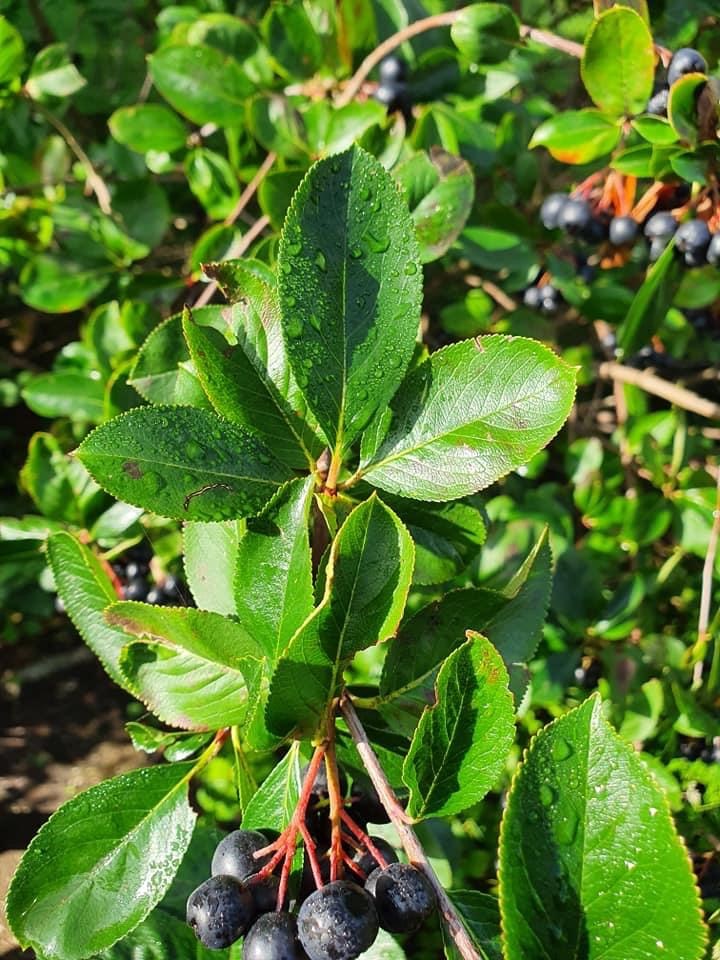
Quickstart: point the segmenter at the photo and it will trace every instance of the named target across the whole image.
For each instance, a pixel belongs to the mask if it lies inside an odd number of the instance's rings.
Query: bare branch
[[[613,361],[608,361],[601,364],[598,371],[600,377],[637,386],[649,393],[667,400],[673,404],[684,409],[710,419],[720,419],[720,405],[714,402],[702,397],[682,386],[669,382],[646,370],[638,370]]]

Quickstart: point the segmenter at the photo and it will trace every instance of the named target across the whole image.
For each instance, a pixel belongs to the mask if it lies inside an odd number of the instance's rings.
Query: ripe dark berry
[[[634,243],[638,235],[639,229],[638,223],[631,216],[620,216],[612,219],[609,226],[609,241],[615,246],[628,246]]]
[[[383,82],[378,86],[373,94],[373,98],[386,107],[389,114],[400,111],[405,116],[406,120],[411,116],[411,102],[407,87],[404,83],[387,83]]]
[[[242,960],[307,960],[307,956],[298,939],[297,923],[294,916],[285,912],[266,913],[257,919],[247,935],[243,945]]]
[[[407,79],[407,64],[401,57],[391,54],[383,59],[379,65],[379,75],[381,83],[391,85],[403,82]]]
[[[255,909],[251,894],[245,885],[233,877],[220,875],[212,877],[199,886],[188,898],[186,910],[187,921],[202,944],[211,949],[222,949],[228,947],[246,932],[255,917]]]
[[[603,242],[608,239],[609,229],[609,221],[605,218],[591,217],[585,228],[580,231],[581,238],[586,242],[592,244],[598,244]]]
[[[366,881],[366,889],[374,898],[381,927],[389,932],[396,933],[413,932],[436,909],[437,901],[435,892],[424,874],[410,864],[393,863],[383,870],[375,870]]]
[[[707,63],[702,55],[696,50],[692,48],[681,48],[674,54],[669,66],[667,75],[668,83],[671,86],[683,75],[694,72],[705,73],[707,70]]]
[[[679,226],[675,236],[676,248],[683,255],[686,265],[691,267],[700,266],[704,263],[711,239],[711,235],[707,224],[701,220],[693,219],[685,222]]]
[[[316,799],[327,799],[329,795],[327,775],[325,764],[323,762],[320,766],[316,775],[312,790],[312,796]],[[338,777],[341,794],[345,796],[348,784],[346,774],[338,767]],[[301,779],[304,781],[307,775],[309,764],[305,764],[301,770]]]
[[[128,583],[124,590],[124,598],[128,600],[138,601],[142,601],[146,599],[149,589],[147,581],[141,578],[134,578]]]
[[[652,215],[645,224],[643,232],[646,238],[652,241],[658,239],[668,241],[675,233],[677,229],[677,222],[671,213],[667,212],[660,212]]]
[[[548,283],[539,289],[541,297],[540,309],[544,313],[550,315],[556,313],[559,307],[560,295],[558,291],[553,285]]]
[[[248,885],[258,914],[270,913],[276,909],[279,884],[279,877],[272,875],[263,880]]]
[[[531,286],[524,291],[523,302],[526,306],[532,309],[539,309],[542,302],[542,296],[540,288],[536,286]]]
[[[353,857],[354,861],[366,875],[381,865],[369,851],[362,851],[357,851]],[[398,858],[394,849],[387,841],[380,837],[371,836],[370,838],[374,845],[383,856],[388,863],[397,862]]]
[[[584,233],[588,228],[592,220],[592,212],[587,202],[581,199],[576,199],[568,198],[558,213],[558,226],[573,236],[578,236]]]
[[[720,232],[715,234],[714,234],[711,240],[706,253],[706,258],[708,263],[713,266],[720,266]]]
[[[569,199],[568,195],[561,193],[552,193],[544,200],[540,210],[540,219],[546,229],[555,229],[559,224],[559,216],[562,209],[565,204]]]
[[[180,583],[176,577],[172,575],[168,575],[165,579],[161,587],[162,593],[176,601],[180,601],[181,595]]]
[[[666,116],[667,112],[669,96],[669,90],[667,87],[660,90],[651,97],[646,106],[646,113],[658,116]]]
[[[236,830],[229,834],[220,841],[213,856],[211,866],[211,872],[213,876],[221,874],[232,876],[239,880],[244,880],[261,869],[271,856],[269,854],[260,858],[255,858],[252,854],[268,845],[268,840],[261,832],[250,830]]]
[[[146,598],[146,603],[153,605],[164,605],[167,599],[158,588],[154,587],[148,591]]]
[[[310,895],[301,906],[298,915],[299,940],[311,960],[354,960],[372,945],[377,936],[379,925],[375,903],[370,894],[353,882],[340,880],[330,883]]]
[[[372,784],[361,785],[354,782],[350,800],[350,812],[355,821],[364,827],[369,823],[378,824],[388,823],[390,819]]]
[[[125,569],[125,575],[128,580],[141,577],[146,577],[149,570],[148,564],[133,561],[128,563]]]

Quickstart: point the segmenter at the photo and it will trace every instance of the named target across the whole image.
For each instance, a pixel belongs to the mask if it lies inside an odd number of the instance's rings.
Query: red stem
[[[342,810],[341,816],[343,821],[354,835],[360,840],[363,845],[383,869],[388,866],[388,861],[379,850],[370,837],[352,818],[346,810]]]

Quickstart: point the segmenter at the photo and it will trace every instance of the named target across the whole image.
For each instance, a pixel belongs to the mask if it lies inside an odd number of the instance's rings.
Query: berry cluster
[[[682,76],[691,73],[705,73],[707,69],[707,63],[701,54],[693,48],[680,48],[673,56],[668,68],[665,84],[660,84],[648,102],[646,108],[647,113],[659,116],[667,116],[670,87]]]
[[[423,873],[410,864],[399,863],[392,847],[380,838],[368,836],[363,811],[380,821],[387,818],[375,795],[354,788],[346,801],[347,785],[340,774],[335,781],[344,799],[339,813],[342,829],[332,829],[329,780],[316,762],[306,768],[304,785],[294,817],[284,833],[271,843],[261,831],[237,829],[223,838],[212,857],[211,877],[192,892],[187,902],[187,919],[203,946],[222,950],[243,937],[242,960],[354,960],[372,945],[380,927],[395,934],[416,930],[436,907],[435,892]],[[305,866],[298,896],[285,908],[297,834],[301,834],[305,848]],[[355,876],[351,881],[339,875],[345,866]]]
[[[141,544],[132,548],[125,554],[112,563],[112,570],[122,596],[125,600],[141,601],[155,605],[188,605],[188,600],[182,584],[174,575],[167,575],[159,584],[154,581],[151,574],[150,562],[152,555],[147,547]]]
[[[381,61],[379,65],[379,75],[380,81],[373,95],[376,100],[387,108],[388,113],[401,112],[407,121],[410,117],[412,104],[407,81],[407,65],[403,59],[395,55],[390,55]]]

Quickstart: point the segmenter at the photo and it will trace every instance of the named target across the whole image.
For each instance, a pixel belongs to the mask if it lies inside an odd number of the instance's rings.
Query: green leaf
[[[301,790],[301,759],[299,751],[300,746],[299,742],[295,742],[266,778],[249,803],[243,814],[242,828],[281,831],[288,825],[295,811]]]
[[[229,216],[236,206],[240,193],[238,178],[228,160],[221,154],[206,148],[196,148],[186,155],[184,166],[189,188],[205,209],[211,219],[221,220]]]
[[[113,139],[139,153],[154,151],[170,153],[184,146],[188,134],[185,124],[175,113],[162,104],[141,103],[116,110],[109,118],[108,123]]]
[[[212,736],[212,733],[199,733],[161,730],[148,724],[132,721],[125,724],[125,729],[135,749],[151,754],[163,749],[166,758],[173,761],[187,759],[208,743]]]
[[[597,110],[589,109],[576,110],[565,110],[543,122],[535,131],[529,143],[530,148],[545,146],[556,160],[569,164],[583,164],[607,155],[616,147],[621,135],[621,127],[613,120]]]
[[[303,178],[305,170],[300,169],[290,169],[292,170],[273,171],[264,178],[258,189],[258,201],[262,212],[269,217],[274,230],[281,230],[287,210],[294,194]]]
[[[706,939],[689,859],[673,826],[665,796],[630,746],[622,742],[603,718],[599,698],[593,697],[540,732],[533,741],[515,777],[503,819],[500,848],[500,898],[506,960],[545,960],[549,957],[602,957],[606,960],[651,960],[663,955],[678,960],[701,960]]]
[[[248,689],[255,684],[260,665],[261,652],[255,642],[240,625],[216,613],[188,608],[174,608],[124,601],[113,604],[105,613],[106,622],[141,640],[127,642],[121,658],[121,668],[139,697],[158,718],[167,724],[185,729],[215,729],[244,722],[248,709]]]
[[[118,599],[117,594],[109,577],[102,565],[90,549],[66,532],[58,532],[49,538],[47,546],[48,559],[59,595],[72,622],[85,642],[98,657],[109,675],[119,686],[134,694],[120,667],[120,654],[128,638],[123,632],[108,625],[104,618],[104,610]]]
[[[514,735],[514,716],[513,699],[508,688],[509,678],[500,655],[490,642],[480,635],[467,631],[468,640],[445,660],[437,676],[434,703],[426,707],[415,732],[403,768],[403,780],[411,791],[406,812],[415,819],[456,814],[479,801],[494,784],[504,767]]]
[[[253,89],[253,85],[238,61],[213,47],[204,45],[186,46],[167,45],[161,48],[148,58],[154,84],[163,97],[181,114],[196,124],[214,123],[221,127],[238,127],[242,125],[246,99]]]
[[[118,499],[173,519],[196,520],[234,519],[258,513],[291,474],[255,436],[207,411],[188,407],[144,407],[132,410],[95,429],[78,448],[77,455],[97,482]]]
[[[614,7],[598,16],[591,26],[586,39],[581,65],[581,76],[592,101],[604,112],[614,117],[630,116],[642,112],[652,92],[655,66],[654,41],[648,25],[638,13],[626,7]]]
[[[448,894],[460,916],[474,945],[480,953],[484,960],[503,960],[502,956],[499,903],[496,897],[475,890],[449,890]],[[447,936],[445,929],[443,928],[446,956],[449,960],[461,960],[460,955]]]
[[[405,190],[420,247],[420,259],[424,263],[437,259],[446,253],[461,233],[471,211],[475,192],[473,172],[467,161],[437,147],[432,147],[429,154],[418,153],[392,172]]]
[[[478,491],[532,458],[560,429],[570,410],[574,396],[575,372],[547,348],[532,340],[494,335],[452,345],[436,352],[411,372],[391,405],[392,414],[385,438],[369,462],[361,463],[363,477],[374,486],[411,498],[441,501],[456,499]]]
[[[231,346],[223,335],[212,328],[195,324],[190,312],[186,311],[183,321],[183,331],[197,374],[208,397],[219,414],[255,434],[290,468],[307,469],[311,455],[304,445],[307,426],[287,402],[272,381],[266,368],[258,369],[259,364],[253,363],[246,350],[249,346],[245,340]]]
[[[313,610],[312,560],[309,535],[309,525],[315,478],[310,476],[289,483],[279,491],[260,516],[248,521],[246,532],[239,542],[236,555],[235,604],[238,621],[254,639],[273,664]]]
[[[307,77],[312,75],[322,63],[323,49],[321,38],[304,9],[301,3],[272,5],[261,22],[261,32],[279,74],[287,78]]]
[[[0,84],[7,84],[16,78],[23,69],[25,60],[25,49],[22,37],[18,31],[3,15],[0,19]]]
[[[279,736],[312,734],[320,723],[342,680],[343,669],[357,652],[391,636],[400,622],[412,577],[413,547],[411,538],[394,513],[374,495],[354,509],[333,541],[327,568],[325,593],[322,602],[294,636],[281,658],[272,680],[266,715],[268,728]]]
[[[87,491],[88,486],[97,489],[81,466],[66,456],[57,440],[51,433],[36,433],[31,439],[28,451],[28,458],[20,474],[23,485],[31,496],[43,515],[50,519],[61,520],[80,525],[83,519],[81,507],[76,495]]]
[[[672,127],[680,138],[694,147],[702,139],[715,139],[715,131],[720,120],[717,93],[711,89],[709,98],[705,96],[708,85],[707,77],[700,73],[691,73],[683,76],[673,84],[670,90],[668,104],[668,117]],[[709,99],[709,104],[704,103]]]
[[[186,579],[196,604],[199,608],[230,616],[235,616],[234,583],[237,549],[241,533],[239,521],[225,521],[216,523],[186,523],[183,532],[183,556]]]
[[[99,377],[94,377],[84,372],[68,370],[37,375],[29,380],[22,391],[22,397],[30,409],[41,416],[52,418],[64,416],[97,424],[103,419],[105,385]]]
[[[130,374],[128,382],[145,399],[154,404],[174,403],[211,409],[211,405],[205,394],[192,365],[188,348],[182,335],[182,314],[176,314],[167,319],[153,330],[142,345]],[[193,314],[195,322],[220,327],[224,324],[221,306],[208,306],[195,309]]]
[[[48,313],[68,313],[79,309],[84,306],[102,291],[110,281],[113,270],[108,264],[91,267],[68,259],[42,254],[28,261],[21,272],[20,279],[20,291],[23,302],[35,309]]]
[[[648,115],[635,118],[631,123],[633,127],[644,139],[653,144],[666,145],[676,143],[678,138],[676,132],[665,118],[661,117]]]
[[[49,98],[70,96],[85,86],[86,80],[71,61],[66,44],[58,43],[49,46],[40,51],[33,62],[25,87],[30,96],[37,101]]]
[[[660,325],[672,301],[680,282],[682,271],[674,250],[674,243],[671,242],[648,272],[646,278],[636,293],[618,333],[618,343],[625,355],[629,355],[647,343]]]
[[[422,278],[410,216],[393,181],[381,165],[359,147],[315,164],[296,193],[286,219],[279,250],[279,286],[282,320],[289,359],[300,387],[332,447],[346,449],[378,409],[385,405],[396,391],[410,362],[418,331]]]
[[[40,830],[26,852],[12,881],[7,902],[8,922],[22,946],[31,947],[48,960],[83,960],[112,945],[144,919],[165,893],[190,842],[195,816],[187,801],[187,778],[193,765],[183,764],[137,770],[111,779],[80,794],[61,807]]]
[[[484,3],[467,6],[463,8],[451,26],[451,36],[453,41],[463,55],[476,64],[494,64],[506,60],[520,39],[519,21],[513,12],[508,7],[494,3]]]

